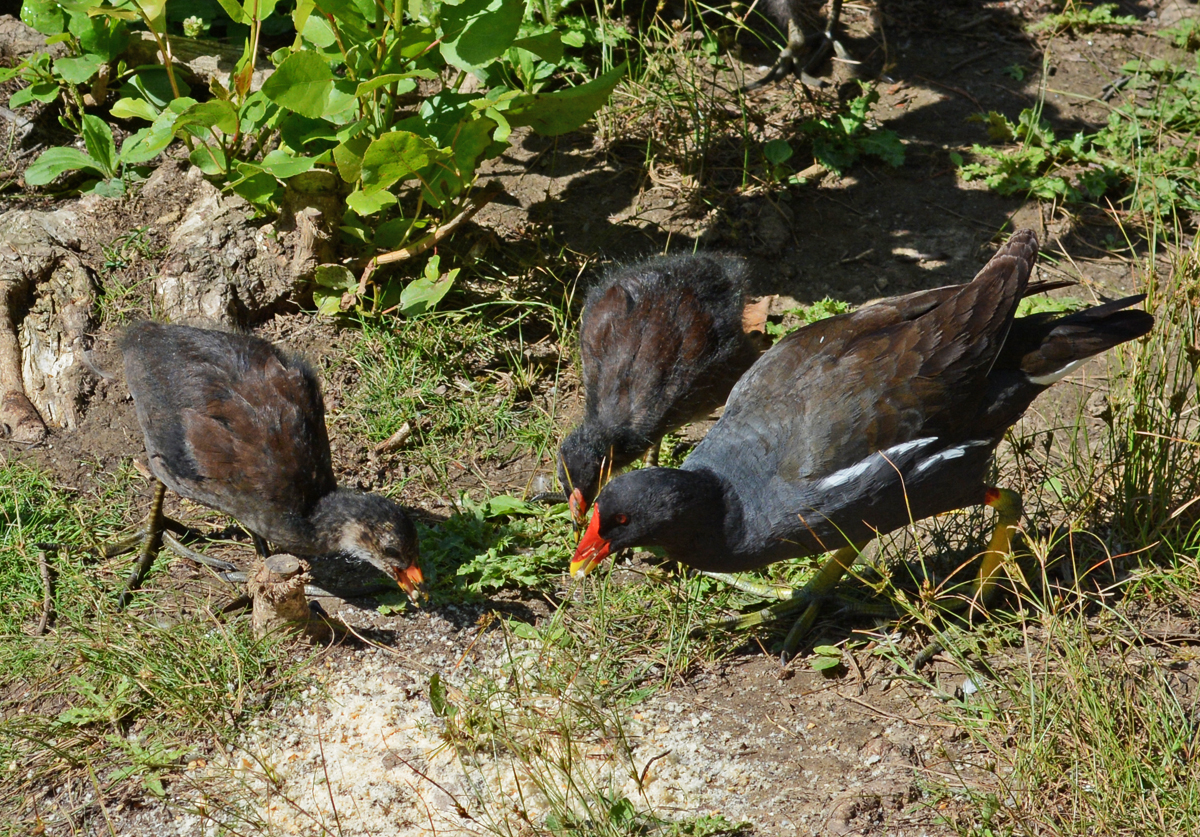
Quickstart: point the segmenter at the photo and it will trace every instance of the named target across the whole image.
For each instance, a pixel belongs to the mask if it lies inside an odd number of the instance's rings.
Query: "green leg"
[[[124,609],[131,601],[133,592],[137,590],[152,565],[159,548],[162,529],[162,510],[166,489],[163,483],[157,482],[146,527],[146,533],[135,569],[128,578],[118,604],[119,609]]]
[[[965,607],[973,611],[978,606],[985,606],[994,595],[998,578],[1005,560],[1011,555],[1012,538],[1023,514],[1022,499],[1018,493],[1009,489],[990,487],[985,491],[985,504],[995,509],[997,513],[997,520],[988,546],[983,555],[973,595]],[[914,659],[913,668],[918,670],[931,661],[934,656],[945,649],[941,640],[934,640],[922,649]]]
[[[782,659],[784,663],[794,655],[804,637],[810,632],[823,604],[823,599],[841,579],[856,560],[866,543],[858,545],[850,545],[837,550],[820,569],[817,574],[803,589],[802,593],[810,602],[785,639],[783,646]]]
[[[787,585],[759,584],[742,579],[732,574],[701,571],[699,574],[722,582],[740,591],[765,599],[790,600],[799,592]]]
[[[658,467],[659,458],[662,441],[661,437],[655,441],[647,451],[644,458],[646,467]]]

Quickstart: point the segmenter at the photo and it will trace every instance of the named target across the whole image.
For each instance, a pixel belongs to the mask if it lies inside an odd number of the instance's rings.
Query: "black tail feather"
[[[998,368],[1019,369],[1033,381],[1047,385],[1070,370],[1073,365],[1122,343],[1141,337],[1150,331],[1154,323],[1153,315],[1141,310],[1124,310],[1145,300],[1144,293],[1112,301],[1067,315],[1041,314],[1016,319],[997,363]]]

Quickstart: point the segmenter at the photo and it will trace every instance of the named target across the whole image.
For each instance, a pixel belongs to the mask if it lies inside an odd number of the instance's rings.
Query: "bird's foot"
[[[792,599],[799,591],[789,585],[775,584],[761,584],[745,580],[732,574],[703,571],[699,574],[722,582],[740,591],[765,599],[771,599],[785,601]]]
[[[827,86],[828,82],[813,75],[832,52],[837,61],[852,64],[860,63],[851,58],[848,50],[830,31],[802,35],[791,41],[780,53],[776,61],[763,77],[742,87],[741,92],[750,92],[774,83],[792,75],[799,79],[806,88],[822,88]]]

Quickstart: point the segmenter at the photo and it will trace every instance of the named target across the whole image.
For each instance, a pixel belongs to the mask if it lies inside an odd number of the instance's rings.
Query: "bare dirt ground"
[[[775,310],[829,296],[860,303],[872,298],[968,280],[1012,228],[1033,227],[1043,242],[1042,279],[1064,276],[1082,282],[1087,292],[1114,296],[1131,291],[1132,267],[1097,244],[1117,228],[1100,212],[1076,216],[996,194],[957,178],[948,154],[987,140],[983,127],[967,117],[993,109],[1014,117],[1046,88],[1044,117],[1062,129],[1100,125],[1106,111],[1093,102],[1125,61],[1169,48],[1151,32],[1198,12],[1187,0],[1123,2],[1120,11],[1146,20],[1137,34],[1100,33],[1058,40],[1043,76],[1040,40],[1024,29],[1045,11],[1038,2],[878,2],[846,6],[851,42],[874,69],[889,61],[875,114],[905,142],[907,160],[898,170],[868,160],[846,175],[782,191],[718,189],[738,166],[741,148],[717,148],[700,174],[643,168],[644,144],[585,132],[553,141],[530,136],[486,168],[482,178],[501,180],[507,194],[479,214],[460,245],[514,254],[560,247],[594,275],[594,263],[699,247],[732,250],[756,260],[755,293],[784,295]],[[846,676],[834,679],[779,663],[752,642],[727,659],[703,666],[629,710],[627,733],[642,781],[615,783],[674,815],[716,812],[751,823],[747,833],[766,836],[796,834],[953,835],[954,803],[931,809],[925,789],[939,777],[968,782],[973,758],[961,730],[939,717],[945,695],[961,694],[962,671],[942,663],[933,678],[943,693],[885,679],[890,667],[882,658],[859,652]],[[456,811],[455,798],[469,796],[461,766],[441,737],[427,698],[430,672],[495,673],[505,645],[498,633],[477,626],[492,609],[541,624],[552,610],[543,600],[505,597],[482,604],[384,615],[368,600],[322,599],[323,606],[372,642],[346,642],[323,653],[315,664],[326,691],[298,707],[284,707],[227,752],[206,751],[173,779],[178,807],[134,797],[107,808],[116,834],[200,834],[213,827],[187,807],[243,804],[279,833],[448,834],[477,827]],[[132,407],[119,374],[91,393],[77,431],[54,430],[43,447],[0,450],[0,455],[34,462],[86,497],[97,475],[114,472],[143,453]],[[291,311],[257,324],[256,331],[312,357],[323,371],[331,417],[355,382],[356,370],[342,359],[357,334]],[[799,85],[789,82],[750,94],[744,107],[764,137],[785,136],[808,109]],[[524,492],[534,476],[550,473],[549,458],[527,455],[514,463],[481,459],[463,469],[486,475],[491,494]],[[396,463],[367,457],[353,439],[334,437],[335,463],[342,481],[368,489],[387,481]],[[170,229],[168,207],[154,206],[123,222],[113,217],[114,232],[142,224],[160,248]],[[98,272],[132,286],[159,268],[152,256],[104,272],[102,252],[82,253]],[[93,790],[84,783],[47,791],[44,807],[85,807]],[[414,490],[402,498],[433,522],[446,516],[448,485],[439,497]],[[581,400],[569,375],[551,396],[566,428]],[[119,367],[110,332],[95,333],[93,359],[104,370]],[[220,521],[171,497],[167,512],[184,520]],[[490,768],[499,795],[512,791],[501,753]],[[172,579],[195,589],[204,578],[175,562]],[[610,746],[599,738],[593,746],[599,771]],[[1064,387],[1063,400],[1087,398],[1083,387]],[[758,76],[758,66],[732,62],[748,79]],[[842,626],[824,625],[824,638],[844,638]],[[732,92],[739,80],[725,73],[716,82]],[[211,790],[217,780],[228,782],[224,800]],[[90,819],[89,832],[103,831],[102,819]],[[480,490],[474,476],[457,486]],[[1023,81],[1004,71],[1023,67]],[[739,107],[729,91],[724,106]]]

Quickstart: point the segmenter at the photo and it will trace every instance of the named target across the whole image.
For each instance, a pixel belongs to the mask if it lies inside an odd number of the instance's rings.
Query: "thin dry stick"
[[[369,260],[361,277],[357,292],[360,297],[364,294],[371,277],[377,268],[382,265],[402,261],[417,256],[432,248],[504,191],[503,186],[493,180],[480,192],[471,198],[468,206],[455,217],[409,246],[374,257]]]
[[[52,613],[52,581],[51,572],[47,557],[47,545],[40,545],[37,556],[43,591],[42,611],[35,635],[42,636],[46,633]]]

